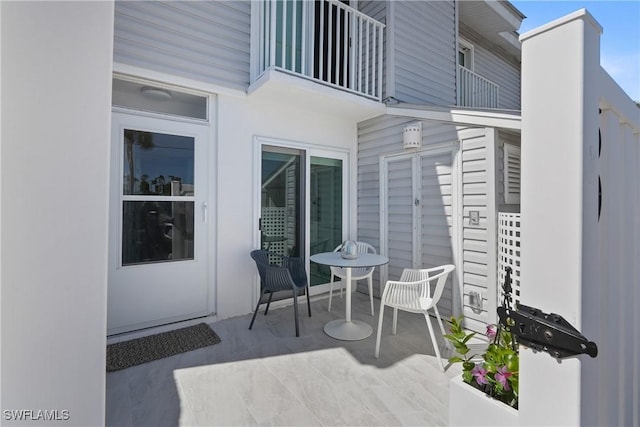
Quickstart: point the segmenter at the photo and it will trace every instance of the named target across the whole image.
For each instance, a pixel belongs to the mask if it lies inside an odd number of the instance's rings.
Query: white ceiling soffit
[[[319,113],[337,115],[345,118],[349,117],[357,122],[383,114],[386,106],[381,102],[318,83],[309,79],[287,73],[283,71],[268,69],[258,80],[249,86],[248,93],[252,100],[261,100],[269,103],[276,102],[291,105],[304,105],[308,108]]]
[[[521,12],[508,2],[504,1],[486,0],[470,0],[458,2],[460,6],[459,15],[459,20],[466,25],[489,40],[497,44],[513,54],[519,54],[520,50],[520,43],[516,34],[520,27],[522,21],[525,17]]]
[[[386,114],[395,116],[406,117],[424,120],[436,121],[460,125],[482,127],[493,127],[517,131],[521,131],[521,117],[520,112],[511,111],[487,110],[468,110],[456,108],[445,108],[420,105],[403,104],[401,105],[387,106]]]

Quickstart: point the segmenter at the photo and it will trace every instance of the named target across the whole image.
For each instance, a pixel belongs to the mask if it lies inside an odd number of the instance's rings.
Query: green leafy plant
[[[449,359],[449,363],[462,363],[463,370],[462,375],[464,382],[517,409],[518,400],[519,358],[517,344],[512,334],[504,328],[488,324],[486,334],[491,342],[479,360],[477,354],[470,355],[469,340],[475,336],[475,332],[467,333],[462,326],[462,317],[458,318],[452,317],[448,322],[451,332],[444,337],[454,346],[457,355]]]
[[[477,356],[475,355],[469,355],[470,349],[467,345],[468,341],[476,335],[475,331],[467,334],[462,327],[462,316],[459,320],[451,316],[451,320],[446,322],[450,325],[450,333],[444,336],[454,347],[458,355],[452,357],[447,360],[451,363],[462,363],[463,369],[462,376],[465,382],[470,383],[473,377],[471,373],[472,369],[475,367],[475,363],[471,360]]]

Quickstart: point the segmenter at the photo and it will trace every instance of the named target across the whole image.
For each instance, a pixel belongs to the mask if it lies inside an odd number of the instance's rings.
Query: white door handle
[[[207,222],[208,212],[208,204],[207,202],[203,202],[202,206],[203,212],[203,222],[205,223]]]

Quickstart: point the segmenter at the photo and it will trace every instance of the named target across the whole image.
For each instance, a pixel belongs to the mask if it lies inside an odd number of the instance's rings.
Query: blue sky
[[[615,0],[585,1],[522,0],[510,2],[527,17],[523,22],[519,32],[522,34],[530,30],[585,7],[604,29],[601,38],[601,63],[604,68],[633,100],[640,101],[640,0],[629,0],[625,1]]]

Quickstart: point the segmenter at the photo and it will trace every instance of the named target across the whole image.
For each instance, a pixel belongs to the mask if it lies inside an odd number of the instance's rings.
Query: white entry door
[[[382,178],[383,208],[381,246],[384,254],[391,260],[383,271],[383,284],[387,280],[398,280],[404,268],[430,268],[445,264],[455,264],[455,252],[457,245],[457,192],[455,159],[454,150],[450,147],[417,153],[394,155],[383,158],[382,165]],[[457,295],[455,275],[450,275],[438,307],[441,314],[448,317],[454,314]]]
[[[112,131],[110,223],[108,293],[108,334],[114,334],[206,315],[210,311],[208,305],[208,279],[207,166],[207,142],[208,126],[200,124],[146,117],[133,114],[113,113]]]

